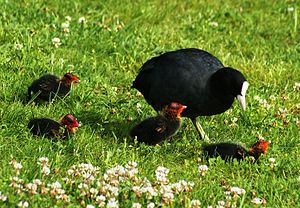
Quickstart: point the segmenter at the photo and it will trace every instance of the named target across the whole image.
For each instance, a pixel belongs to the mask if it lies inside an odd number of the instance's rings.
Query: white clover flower
[[[80,24],[82,24],[86,23],[86,21],[85,17],[80,17],[78,20],[79,25]]]
[[[238,118],[237,117],[233,117],[232,119],[231,117],[231,124],[228,125],[231,127],[237,127],[238,126],[236,122],[238,121]]]
[[[106,201],[106,197],[102,195],[98,196],[97,196],[95,200],[98,204],[102,202],[105,202]]]
[[[17,206],[21,208],[27,208],[29,205],[30,204],[26,201],[20,201]]]
[[[168,182],[168,178],[167,178],[169,171],[170,170],[162,166],[160,166],[156,169],[155,173],[156,171],[156,178],[158,182],[162,183],[166,183]]]
[[[65,17],[66,21],[71,22],[72,18],[69,16],[67,16]]]
[[[231,191],[224,191],[224,194],[227,195],[231,195]]]
[[[64,28],[69,28],[70,25],[69,22],[65,22],[61,24],[61,27]]]
[[[62,187],[62,185],[57,181],[51,184],[49,184],[47,185],[53,189],[61,189]]]
[[[141,107],[143,106],[139,103],[137,103],[136,106],[137,111],[141,111]]]
[[[136,168],[138,164],[136,163],[138,162],[132,161],[128,161],[128,162],[125,166],[126,169],[129,169]]]
[[[132,208],[141,208],[143,206],[139,203],[133,203],[132,206]]]
[[[147,207],[148,208],[154,208],[155,207],[155,203],[152,202],[148,204]]]
[[[169,202],[174,200],[174,194],[171,192],[164,192],[166,193],[162,193],[162,197],[165,202]]]
[[[61,44],[61,42],[60,38],[58,38],[56,37],[52,39],[53,46],[54,45],[57,49]]]
[[[158,195],[157,192],[153,187],[150,186],[148,187],[143,188],[140,190],[148,196],[148,198],[151,198]]]
[[[15,170],[19,170],[18,171],[22,169],[23,168],[22,164],[17,162],[16,160],[13,160],[8,163],[11,164]]]
[[[221,200],[222,201],[218,201],[217,203],[219,207],[225,207],[226,204],[225,201]]]
[[[289,12],[293,12],[294,10],[294,8],[292,7],[288,7],[287,10]]]
[[[87,173],[83,173],[82,176],[85,180],[92,181],[96,180],[95,179],[95,178],[91,173],[85,172]]]
[[[276,165],[277,167],[276,159],[274,158],[269,158],[269,164],[271,168],[271,169],[275,168]]]
[[[10,177],[11,182],[12,181],[19,182],[23,179],[20,179],[16,176],[12,177]]]
[[[111,192],[112,196],[118,196],[119,192],[119,188],[118,187],[110,186],[109,185],[108,190]]]
[[[7,201],[7,196],[3,195],[1,191],[0,192],[0,201],[4,202]]]
[[[269,162],[271,163],[275,163],[276,159],[274,158],[269,158]]]
[[[46,176],[50,174],[50,168],[46,166],[43,166],[41,171],[43,175],[47,175]]]
[[[89,192],[93,195],[96,195],[98,192],[98,190],[94,188],[90,188]]]
[[[42,184],[41,180],[39,179],[34,179],[33,182],[35,184],[38,186]]]
[[[193,189],[194,183],[192,182],[188,182],[184,180],[181,180],[177,183],[171,184],[172,189],[176,192],[185,192],[183,191],[187,192],[191,191]]]
[[[198,173],[199,172],[201,176],[205,176],[207,171],[208,171],[208,166],[206,165],[199,165],[198,169]]]
[[[95,208],[95,206],[89,204],[89,205],[86,206],[86,208]]]
[[[259,198],[256,197],[252,199],[251,202],[255,204],[260,204],[258,205],[262,204],[262,200],[263,199]]]
[[[80,183],[78,186],[79,189],[88,189],[88,185],[84,183]]]
[[[20,170],[23,168],[22,164],[20,163],[16,163],[14,167],[15,169]]]
[[[61,200],[65,202],[70,202],[70,197],[68,195],[64,194],[59,194],[61,195],[57,195],[56,198],[56,199]]]
[[[29,191],[36,192],[36,191],[38,188],[37,184],[31,183],[26,184],[25,186]]]
[[[115,198],[112,198],[108,200],[107,204],[107,208],[119,208],[118,200],[117,202]]]
[[[74,174],[74,170],[72,169],[68,169],[67,172],[68,175],[73,175]]]
[[[218,25],[219,27],[218,22],[213,22],[215,21],[211,22],[208,24],[214,27],[218,27]]]
[[[62,27],[63,32],[68,33],[70,32],[69,26],[69,22],[65,22],[61,24],[61,29]]]
[[[232,194],[237,195],[235,194],[240,195],[244,194],[247,192],[243,189],[238,187],[231,187],[230,190]]]
[[[15,43],[14,46],[15,49],[18,50],[22,50],[23,49],[23,45],[21,44]]]
[[[191,208],[200,208],[201,204],[200,200],[192,200],[191,203]]]
[[[296,82],[293,87],[293,88],[295,91],[299,91],[300,89],[300,83],[298,83]]]
[[[40,158],[39,159],[39,164],[43,165],[48,163],[49,161],[48,157],[42,157]],[[60,41],[61,40],[57,41],[60,42]],[[54,39],[55,39],[55,38],[54,37]],[[52,39],[52,41],[53,41],[53,40]]]
[[[138,169],[130,169],[132,170],[128,170],[126,174],[129,178],[131,178],[135,177],[138,172]]]

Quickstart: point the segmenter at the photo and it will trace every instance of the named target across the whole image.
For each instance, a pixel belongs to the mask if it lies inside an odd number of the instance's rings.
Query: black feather
[[[173,102],[178,102],[188,107],[181,115],[192,119],[200,116],[205,116],[218,114],[223,112],[230,108],[236,96],[240,93],[243,82],[246,81],[245,77],[238,71],[234,69],[225,67],[216,57],[205,51],[193,48],[189,48],[165,53],[146,62],[141,68],[136,78],[133,83],[132,87],[140,91],[144,96],[146,100],[156,111],[160,111],[166,104]]]
[[[59,123],[51,119],[47,118],[34,118],[36,119],[31,119],[28,124],[28,127],[33,135],[51,137],[60,138],[65,139],[63,138],[68,138],[70,135],[68,131]]]
[[[49,74],[45,74],[38,79],[32,82],[31,86],[28,87],[28,102],[31,98],[32,94],[32,91],[35,95],[37,92],[37,97],[38,99],[47,101],[51,100],[56,96],[62,97],[66,96],[69,92],[71,87],[61,83],[60,80],[57,76]]]
[[[137,125],[131,130],[130,135],[134,138],[136,137],[138,142],[144,142],[145,144],[154,145],[172,136],[177,132],[180,127],[180,119],[173,119],[167,118],[161,115],[157,115],[159,116],[149,118],[143,121]]]

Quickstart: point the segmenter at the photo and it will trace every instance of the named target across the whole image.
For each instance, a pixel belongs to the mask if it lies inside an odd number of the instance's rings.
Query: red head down
[[[162,109],[164,110],[162,110],[165,115],[169,115],[169,116],[177,118],[181,118],[181,113],[184,112],[182,111],[188,107],[179,103],[173,102],[168,105],[167,105]]]
[[[74,82],[74,86],[76,86],[77,83],[80,82],[79,78],[75,75],[71,73],[66,73],[61,79],[61,81],[67,85],[67,86],[71,86],[72,82]]]
[[[266,154],[268,150],[269,146],[271,142],[272,141],[268,141],[260,139],[259,141],[252,145],[252,146],[249,151],[251,153],[262,154]]]
[[[73,115],[69,114],[65,115],[65,116],[61,118],[60,123],[63,126],[71,133],[75,133],[80,125],[79,123]]]

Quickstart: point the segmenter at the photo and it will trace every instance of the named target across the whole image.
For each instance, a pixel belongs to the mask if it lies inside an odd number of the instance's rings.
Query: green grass
[[[246,194],[237,200],[237,207],[251,207],[256,206],[250,200],[255,196],[266,199],[267,207],[300,207],[299,183],[297,179],[300,175],[300,149],[299,136],[300,92],[294,86],[296,82],[300,83],[300,65],[299,56],[300,48],[299,5],[294,1],[187,1],[160,1],[156,0],[120,1],[78,1],[35,1],[31,0],[15,1],[1,1],[0,10],[0,141],[0,191],[9,197],[9,202],[0,202],[1,206],[11,207],[23,200],[29,201],[31,207],[63,207],[66,206],[48,198],[31,197],[25,194],[16,195],[15,191],[8,186],[14,173],[8,163],[14,158],[23,165],[20,177],[27,183],[42,176],[37,162],[40,157],[47,156],[51,165],[51,170],[60,169],[44,180],[49,184],[65,176],[65,172],[72,164],[91,163],[100,168],[101,176],[108,169],[118,164],[123,165],[132,160],[138,163],[140,177],[155,178],[155,171],[158,166],[164,166],[170,169],[169,178],[172,183],[184,179],[195,182],[194,190],[184,196],[193,199],[199,199],[204,208],[226,198],[221,182],[225,180],[228,185],[240,187],[246,189]],[[163,52],[188,47],[200,48],[210,52],[222,60],[224,64],[243,71],[250,84],[247,96],[247,110],[243,115],[236,101],[229,112],[211,117],[201,117],[201,123],[212,142],[231,141],[249,146],[256,141],[258,133],[272,142],[268,155],[262,157],[260,163],[252,165],[246,162],[227,164],[219,160],[211,161],[207,175],[201,178],[197,167],[205,161],[200,161],[202,144],[191,122],[186,118],[177,136],[154,147],[135,143],[128,135],[129,129],[139,121],[149,116],[156,115],[154,111],[135,90],[130,87],[139,69],[146,60]],[[46,72],[61,75],[70,70],[80,77],[81,81],[68,98],[53,103],[36,105],[24,103],[28,87],[32,81]],[[73,113],[82,124],[77,134],[69,141],[52,141],[48,139],[32,136],[27,128],[28,120],[33,117],[49,117],[57,120],[66,113]],[[69,34],[62,32],[61,26],[67,15],[72,17]],[[128,199],[119,200],[121,207],[131,207],[132,201]],[[276,158],[277,165],[273,170],[268,164],[268,157]],[[62,43],[58,48],[53,47],[52,40],[58,36]],[[270,106],[266,109],[254,96],[265,99]],[[170,207],[180,207],[180,195]],[[83,16],[88,20],[85,24],[78,24],[77,20]],[[239,118],[234,128],[230,126],[233,117]],[[80,206],[79,201],[74,199],[69,207]],[[274,116],[281,109],[286,109],[287,113]],[[124,188],[121,193],[129,193],[130,188]],[[16,44],[22,44],[22,50],[16,49]]]

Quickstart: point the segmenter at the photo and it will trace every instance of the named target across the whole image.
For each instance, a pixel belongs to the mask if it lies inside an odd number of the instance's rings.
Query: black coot
[[[172,136],[177,132],[180,127],[181,123],[181,112],[187,107],[180,104],[174,102],[164,107],[159,115],[155,117],[151,117],[146,119],[137,125],[131,130],[130,135],[134,138],[136,137],[138,142],[144,142],[145,144],[154,145]]]
[[[183,117],[189,117],[193,122],[200,134],[200,138],[207,137],[204,132],[201,126],[196,119],[199,116],[208,116],[222,113],[230,108],[235,98],[237,98],[243,110],[246,108],[245,95],[248,87],[248,83],[242,73],[230,67],[225,67],[216,57],[205,51],[193,48],[189,48],[165,53],[159,56],[153,58],[146,62],[141,68],[132,86],[141,92],[146,100],[156,111],[160,111],[166,104],[173,102],[177,102],[187,106],[187,108],[182,114]]]

